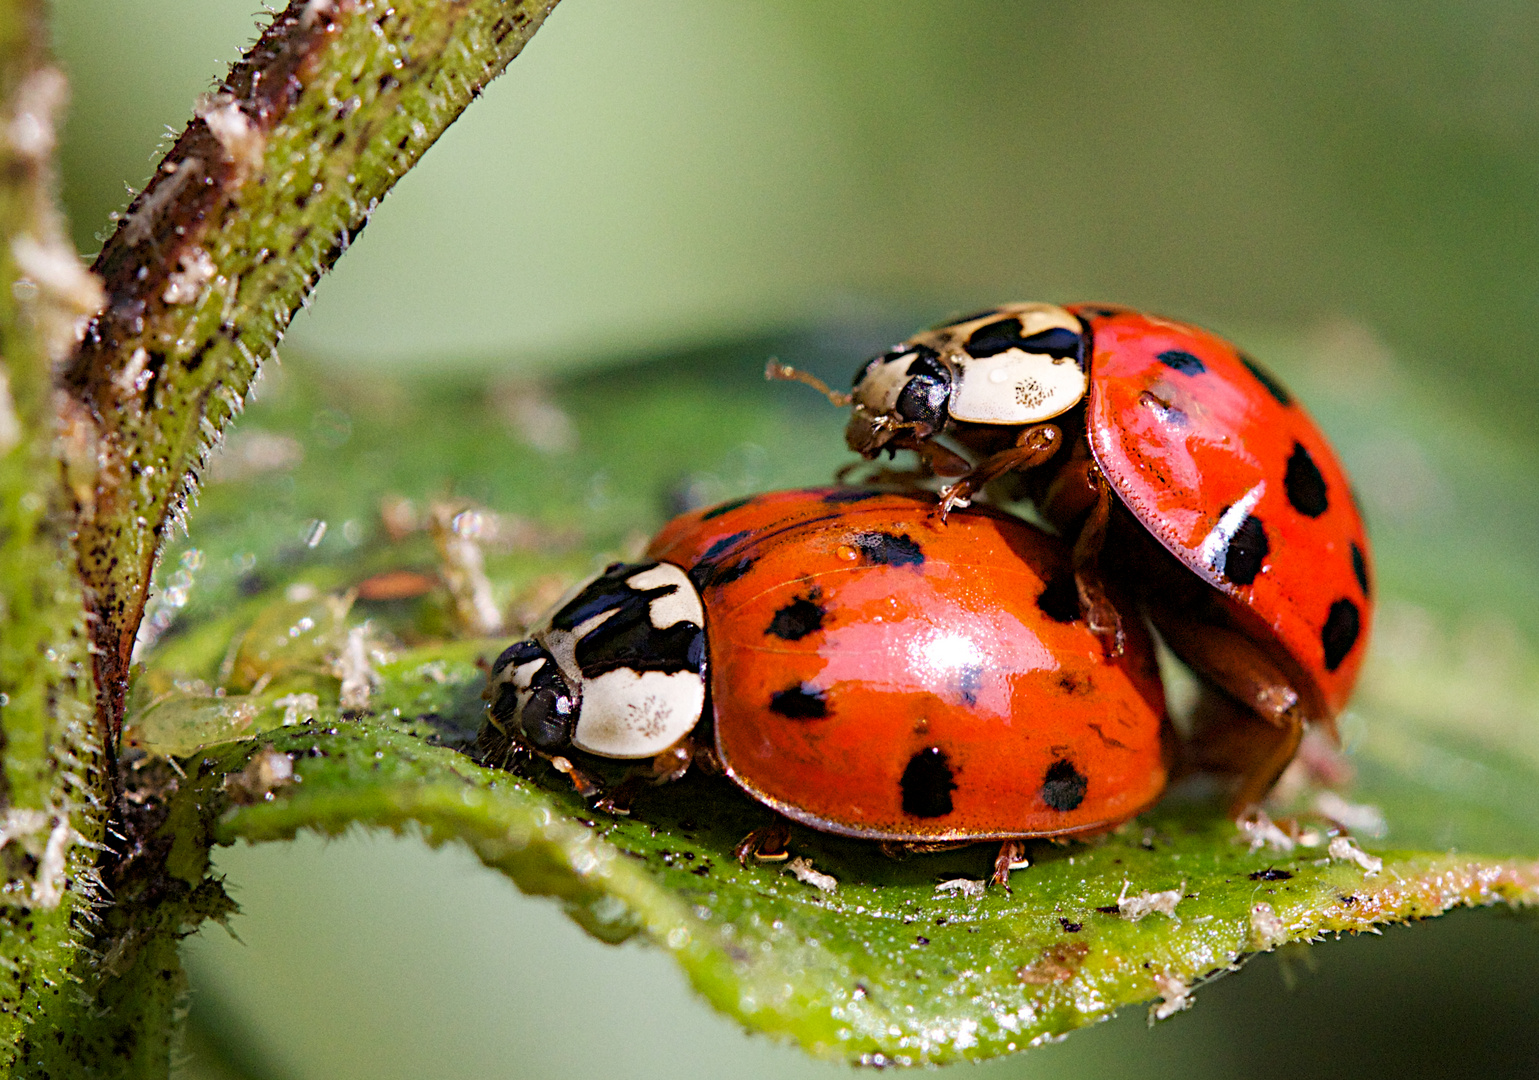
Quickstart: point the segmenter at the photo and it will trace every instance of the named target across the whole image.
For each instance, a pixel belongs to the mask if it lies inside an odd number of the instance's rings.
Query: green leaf
[[[1383,809],[1391,846],[1362,836],[1349,848],[1320,835],[1289,850],[1251,843],[1199,792],[1180,793],[1114,835],[1088,843],[1036,844],[1009,892],[977,889],[992,861],[986,847],[892,861],[870,845],[796,830],[792,852],[808,864],[737,864],[731,848],[771,815],[723,780],[697,776],[643,793],[629,819],[595,814],[549,769],[524,778],[480,768],[461,752],[479,724],[484,678],[474,661],[496,655],[505,638],[444,637],[456,617],[441,587],[400,600],[357,600],[347,618],[384,642],[366,714],[340,710],[337,678],[286,666],[253,699],[257,711],[238,742],[218,742],[183,759],[191,780],[168,798],[191,801],[218,841],[282,839],[304,828],[335,835],[359,824],[463,843],[525,890],[556,896],[579,923],[606,942],[639,936],[672,954],[707,1001],[752,1029],[793,1040],[820,1057],[880,1063],[983,1059],[1025,1047],[1143,1002],[1159,1017],[1180,1009],[1204,979],[1263,949],[1433,915],[1459,905],[1539,901],[1539,861],[1446,851],[1539,852],[1531,797],[1539,755],[1517,712],[1538,668],[1520,640],[1496,680],[1490,668],[1469,669],[1434,632],[1449,620],[1403,602],[1386,604],[1388,649],[1376,649],[1347,728],[1361,780],[1347,795]],[[533,447],[505,390],[471,378],[315,380],[291,365],[253,413],[244,438],[292,443],[266,470],[235,469],[206,489],[192,538],[169,558],[165,577],[181,606],[158,607],[163,637],[140,684],[166,687],[172,673],[216,682],[253,630],[267,636],[308,590],[341,594],[385,570],[437,571],[441,556],[421,532],[391,540],[377,521],[382,499],[474,499],[523,526],[517,542],[486,553],[495,598],[514,607],[635,544],[667,516],[669,495],[689,487],[718,499],[759,488],[823,481],[839,459],[839,414],[756,378],[767,342],[675,364],[597,373],[556,387],[518,387],[521,400],[565,412],[576,429],[576,446]],[[153,706],[216,704],[185,689]],[[1452,791],[1448,778],[1473,767],[1480,782]],[[1405,620],[1432,625],[1412,650]],[[260,462],[233,440],[232,459]]]

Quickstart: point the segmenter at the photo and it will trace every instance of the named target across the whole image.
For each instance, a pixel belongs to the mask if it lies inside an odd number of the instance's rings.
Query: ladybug
[[[1240,775],[1233,812],[1260,801],[1296,751],[1305,723],[1322,724],[1331,735],[1363,661],[1372,615],[1370,549],[1348,478],[1324,436],[1284,386],[1255,361],[1206,329],[1131,310],[1107,306],[1017,303],[970,315],[916,335],[861,366],[850,395],[834,394],[809,375],[773,365],[771,376],[806,381],[852,409],[846,443],[866,459],[904,448],[920,455],[922,473],[957,478],[940,491],[942,517],[1003,476],[1073,543],[1076,582],[1085,618],[1115,653],[1127,625],[1105,594],[1104,577],[1123,578],[1176,654],[1225,693],[1200,709],[1193,744],[1196,763]]]
[[[824,832],[920,847],[1000,840],[994,880],[1004,883],[1027,838],[1085,835],[1115,827],[1155,801],[1165,786],[1174,743],[1151,639],[1133,627],[1121,657],[1108,658],[1076,606],[1070,555],[1059,540],[1005,513],[980,506],[939,521],[927,497],[847,488],[827,488],[766,494],[681,516],[660,531],[639,563],[612,563],[491,665],[481,749],[493,763],[528,751],[544,756],[592,795],[598,790],[567,754],[650,761],[646,774],[661,781],[682,776],[694,760],[722,772],[754,799],[788,819]],[[783,845],[784,826],[751,836],[738,853]]]

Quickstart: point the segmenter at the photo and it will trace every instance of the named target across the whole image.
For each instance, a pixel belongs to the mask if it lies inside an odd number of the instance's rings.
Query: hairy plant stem
[[[131,655],[156,559],[171,525],[180,520],[207,455],[241,405],[254,375],[318,280],[363,229],[379,201],[539,27],[556,0],[294,0],[213,93],[201,100],[192,121],[129,209],[95,264],[109,299],[64,375],[82,440],[70,466],[79,514],[80,568],[90,597],[100,724],[110,745],[120,730]]]
[[[92,710],[92,690],[83,600],[68,529],[69,509],[56,451],[59,439],[53,366],[73,348],[75,321],[99,307],[101,291],[69,245],[54,200],[54,122],[66,92],[64,76],[48,61],[42,3],[7,0],[0,4],[0,363],[0,737],[4,755],[0,778],[0,858],[6,885],[0,896],[0,961],[9,970],[0,984],[0,1062],[8,1066],[25,1025],[67,986],[69,967],[84,934],[80,922],[95,894],[94,850],[103,831],[105,775]]]

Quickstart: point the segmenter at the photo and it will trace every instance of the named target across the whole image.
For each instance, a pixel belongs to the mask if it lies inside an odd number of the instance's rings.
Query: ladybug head
[[[857,374],[851,399],[855,410],[845,432],[848,446],[869,459],[883,448],[905,448],[934,437],[950,422],[1002,425],[1028,425],[1048,420],[1080,404],[1088,389],[1088,334],[1074,314],[1056,305],[1036,303],[1009,304],[931,329],[872,359]]]
[[[558,753],[569,745],[577,720],[579,700],[562,674],[553,654],[541,643],[532,639],[516,643],[504,651],[493,665],[487,695],[489,699],[488,722],[501,731],[540,751]]]
[[[574,592],[524,640],[506,649],[493,664],[486,696],[489,702],[487,722],[504,736],[544,754],[559,754],[573,748],[608,758],[644,758],[660,754],[688,734],[699,721],[704,707],[706,660],[703,606],[699,592],[682,569],[669,563],[614,563]]]
[[[852,398],[853,411],[845,431],[848,447],[869,459],[885,448],[907,448],[939,435],[946,425],[954,378],[953,372],[934,349],[922,344],[904,343],[868,361],[855,376]]]

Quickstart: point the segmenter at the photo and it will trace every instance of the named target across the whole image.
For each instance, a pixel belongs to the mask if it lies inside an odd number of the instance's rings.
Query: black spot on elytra
[[[1202,360],[1196,356],[1183,350],[1167,350],[1157,354],[1157,359],[1166,366],[1180,373],[1191,376],[1202,374],[1206,372],[1206,368]]]
[[[752,501],[753,497],[749,496],[724,503],[704,512],[699,520],[706,521],[727,514],[746,505]]]
[[[699,563],[688,572],[688,577],[698,590],[726,585],[742,577],[753,568],[753,558],[745,557],[732,563],[718,564],[703,562]]]
[[[799,640],[821,629],[827,612],[812,597],[798,597],[775,613],[766,632],[787,641]]]
[[[717,562],[723,554],[738,543],[751,535],[751,530],[744,530],[729,535],[714,542],[701,556],[700,562]]]
[[[960,697],[969,706],[976,705],[978,692],[982,687],[984,672],[983,665],[976,663],[970,663],[961,667],[958,673],[957,689]]]
[[[1354,574],[1366,598],[1371,595],[1366,561],[1363,552],[1356,542],[1352,542],[1349,547]]]
[[[951,813],[953,809],[952,791],[957,787],[945,752],[936,746],[915,753],[908,763],[900,780],[903,812],[913,816],[923,818],[941,817]]]
[[[1081,609],[1077,586],[1073,573],[1063,572],[1049,580],[1037,599],[1038,608],[1050,618],[1059,623],[1069,623],[1081,618]]]
[[[771,696],[770,710],[789,719],[819,719],[827,716],[826,698],[823,692],[810,687],[803,682],[786,689],[774,692]]]
[[[1050,808],[1062,812],[1072,811],[1083,802],[1088,780],[1072,763],[1065,759],[1058,759],[1048,769],[1040,791],[1042,799]]]
[[[825,504],[838,505],[859,502],[878,497],[883,493],[874,490],[852,487],[843,487],[829,490],[820,498]]]
[[[903,566],[908,565],[921,566],[924,562],[924,554],[918,543],[904,535],[873,531],[858,533],[850,538],[850,542],[868,562],[877,565]]]
[[[1330,607],[1327,619],[1322,631],[1325,664],[1328,671],[1335,671],[1355,645],[1360,632],[1360,613],[1356,604],[1348,598],[1336,600]]]
[[[1290,504],[1300,513],[1312,518],[1318,517],[1328,509],[1329,502],[1325,480],[1306,449],[1296,441],[1287,465],[1284,480],[1284,485]]]
[[[1291,879],[1294,875],[1289,871],[1271,868],[1254,872],[1248,875],[1249,880],[1256,881],[1275,881]]]
[[[1263,523],[1252,514],[1246,518],[1232,536],[1215,569],[1236,585],[1251,585],[1262,568],[1266,557],[1269,552],[1269,543]]]
[[[709,586],[721,586],[740,578],[752,568],[753,559],[746,556],[734,562],[724,564],[719,561],[735,545],[752,535],[751,530],[744,530],[722,538],[711,545],[688,572],[688,576],[697,589],[702,590]]]
[[[1285,407],[1291,406],[1293,399],[1288,390],[1268,371],[1254,359],[1243,353],[1239,353],[1238,357],[1241,362],[1279,404]]]

